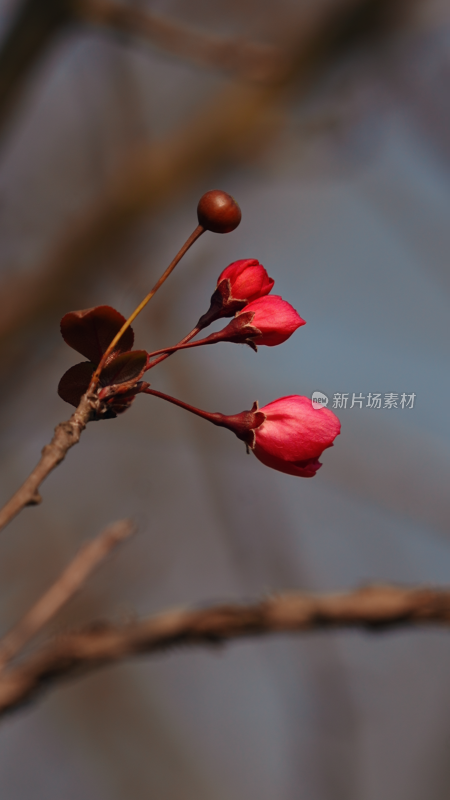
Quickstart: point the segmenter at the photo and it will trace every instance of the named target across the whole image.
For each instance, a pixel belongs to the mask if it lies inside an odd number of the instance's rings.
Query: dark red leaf
[[[82,396],[86,391],[90,383],[95,367],[94,363],[88,362],[83,362],[75,365],[65,372],[60,381],[58,387],[58,394],[63,400],[77,407],[78,406]]]
[[[137,351],[133,351],[121,354],[115,357],[105,366],[100,375],[100,383],[103,387],[112,385],[133,382],[139,379],[143,374],[147,361],[147,352],[142,350]]]
[[[126,320],[118,311],[109,306],[98,306],[90,309],[67,313],[61,320],[61,333],[66,343],[95,364],[99,363],[103,354],[114,337],[119,331]],[[123,353],[131,350],[134,340],[134,334],[132,329],[128,327],[114,349],[113,353]]]

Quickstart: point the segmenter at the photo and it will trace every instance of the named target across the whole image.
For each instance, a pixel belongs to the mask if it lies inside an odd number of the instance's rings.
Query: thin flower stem
[[[197,326],[175,346],[179,347],[190,341],[202,329]],[[161,355],[152,362],[147,364],[146,371],[147,371],[155,366],[173,354],[172,352],[165,352]],[[154,354],[150,353],[152,354],[148,354],[148,359]]]
[[[197,408],[169,395],[150,388],[145,388],[142,393],[152,395],[160,398],[191,412],[196,415],[211,422],[216,425],[226,427],[226,420],[229,418],[220,413],[208,412]]]
[[[178,399],[164,393],[152,389],[148,387],[142,390],[144,393],[158,397],[184,409],[220,427],[224,427],[233,432],[238,438],[245,442],[249,453],[249,448],[253,449],[255,441],[255,437],[254,430],[258,428],[266,419],[265,414],[258,409],[258,402],[254,403],[251,410],[245,411],[232,415],[225,415],[219,412],[208,412],[197,408]]]
[[[113,339],[104,353],[98,366],[93,375],[90,387],[91,389],[95,387],[98,381],[101,371],[105,364],[108,357],[123,334],[152,298],[168,277],[188,250],[201,235],[206,231],[202,225],[198,225],[182,247],[149,293],[133,312]]]
[[[174,346],[154,351],[148,354],[148,359],[152,358],[161,354],[166,354],[162,357],[164,358],[180,350],[216,343],[222,340],[220,336],[222,332],[221,331],[211,334],[206,338],[193,342],[189,342],[187,338]],[[155,363],[159,363],[160,359],[158,361],[152,362],[150,366],[147,367],[147,369],[155,365]],[[189,339],[191,338],[191,334],[189,334]]]

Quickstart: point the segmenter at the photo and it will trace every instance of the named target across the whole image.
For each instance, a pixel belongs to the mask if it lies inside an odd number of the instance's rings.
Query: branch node
[[[33,506],[38,505],[42,503],[42,497],[37,490],[36,491],[29,499],[25,505],[28,506]]]

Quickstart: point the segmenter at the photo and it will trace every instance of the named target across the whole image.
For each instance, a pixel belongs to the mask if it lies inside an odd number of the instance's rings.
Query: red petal
[[[118,311],[109,306],[98,306],[90,309],[67,313],[61,320],[61,333],[66,343],[75,350],[83,355],[95,364],[99,363],[103,354],[114,337],[119,331],[126,320]],[[128,327],[112,352],[121,353],[131,350],[134,340],[134,332]]]
[[[95,367],[94,363],[88,362],[82,362],[71,367],[62,377],[58,386],[58,394],[63,400],[77,407],[78,406],[82,396],[86,391],[90,383]]]
[[[115,357],[105,366],[100,375],[100,382],[102,386],[106,386],[125,383],[136,380],[142,376],[147,362],[147,352],[142,350],[137,351],[133,351],[121,354]]]

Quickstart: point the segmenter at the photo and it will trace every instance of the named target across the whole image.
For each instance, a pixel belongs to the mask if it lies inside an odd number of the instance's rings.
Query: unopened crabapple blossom
[[[216,288],[211,298],[209,310],[200,318],[197,327],[203,329],[219,318],[230,317],[250,302],[266,295],[271,291],[274,285],[274,280],[268,276],[266,269],[255,259],[242,259],[232,263],[222,271],[218,279]]]
[[[340,432],[340,421],[332,411],[324,407],[314,408],[311,399],[303,396],[291,395],[274,401],[258,410],[265,416],[264,422],[255,429],[255,442],[252,449],[256,457],[264,464],[287,474],[305,477],[313,477],[323,464],[318,460],[324,450],[332,446],[335,439]]]
[[[300,327],[306,323],[289,303],[276,295],[271,295],[266,297],[257,299],[251,302],[235,315],[237,322],[246,315],[252,315],[249,324],[259,332],[253,337],[256,345],[275,346],[284,342]]]

